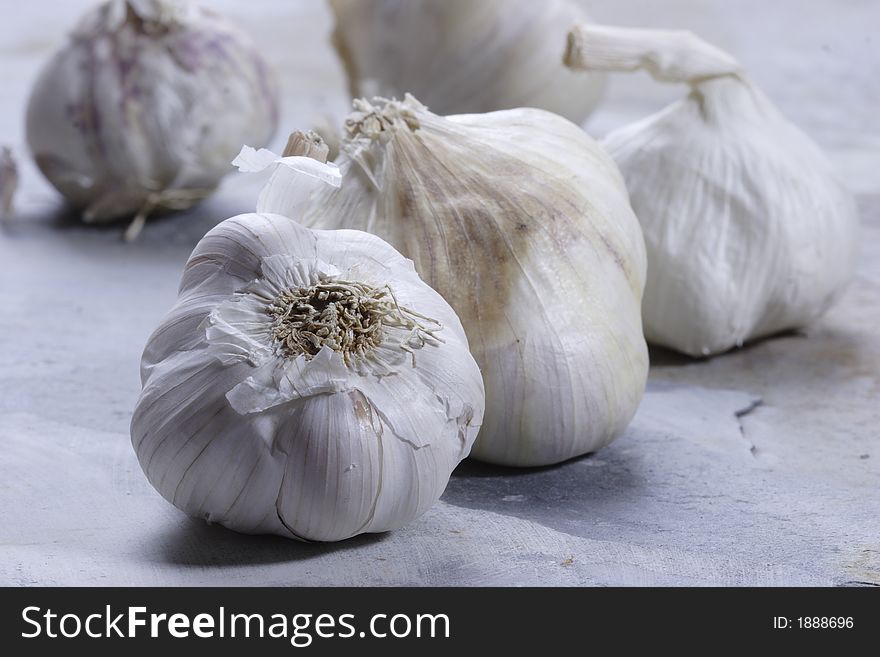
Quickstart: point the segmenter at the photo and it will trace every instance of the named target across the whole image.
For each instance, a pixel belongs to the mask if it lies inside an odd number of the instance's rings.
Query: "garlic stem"
[[[133,242],[140,234],[145,224],[147,218],[150,213],[155,207],[155,202],[151,197],[138,212],[129,224],[123,234],[123,240],[126,242]]]
[[[709,79],[727,76],[739,76],[742,72],[740,65],[732,56],[704,41],[689,31],[627,28],[581,24],[569,30],[564,60],[565,65],[574,70],[628,72],[645,69],[654,79],[663,82],[682,82],[694,85]]]
[[[294,156],[302,156],[309,157],[322,163],[326,163],[329,155],[330,149],[321,136],[315,132],[310,130],[307,133],[302,131],[296,131],[290,134],[286,147],[283,152],[283,157]]]
[[[124,241],[131,242],[137,238],[145,225],[146,219],[158,210],[183,210],[189,208],[197,202],[204,199],[212,193],[211,189],[191,188],[193,189],[167,189],[160,192],[151,192],[124,232],[123,237]],[[89,222],[88,210],[84,215]]]

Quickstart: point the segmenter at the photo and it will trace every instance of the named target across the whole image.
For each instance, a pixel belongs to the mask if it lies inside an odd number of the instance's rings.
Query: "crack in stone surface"
[[[745,428],[743,418],[753,412],[758,408],[764,405],[763,399],[757,398],[747,406],[734,412],[735,417],[738,423],[739,430],[740,434],[745,442],[748,443],[750,454],[755,458],[757,454],[757,446],[749,440],[746,436]]]
[[[859,580],[849,580],[836,585],[836,586],[841,587],[880,587],[880,584],[874,582]]]

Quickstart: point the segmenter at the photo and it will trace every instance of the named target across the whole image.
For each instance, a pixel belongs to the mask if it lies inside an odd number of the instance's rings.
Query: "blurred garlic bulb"
[[[657,81],[689,83],[690,95],[652,116],[611,133],[603,143],[622,170],[635,211],[642,225],[648,250],[648,276],[643,305],[646,338],[651,342],[697,356],[720,353],[751,339],[810,324],[837,299],[854,272],[858,222],[855,202],[815,143],[783,117],[730,56],[686,32],[628,29],[584,25],[571,31],[566,61],[572,68],[605,71],[646,69]]]
[[[272,533],[305,540],[334,541],[365,532],[381,532],[398,528],[424,513],[440,496],[454,467],[468,454],[480,426],[484,405],[482,381],[458,318],[446,302],[420,279],[409,262],[378,237],[355,231],[311,231],[282,216],[250,213],[224,221],[202,238],[186,265],[177,303],[148,341],[142,361],[143,391],[132,418],[132,442],[142,467],[152,485],[168,500],[188,514],[246,533]]]
[[[14,197],[18,184],[18,169],[10,148],[3,146],[0,150],[0,220],[4,220],[12,214]]]
[[[549,464],[599,449],[624,431],[644,392],[648,357],[641,327],[640,304],[645,272],[644,244],[620,174],[607,154],[574,123],[539,109],[517,109],[486,114],[439,117],[408,95],[404,101],[356,101],[337,162],[342,174],[342,187],[315,186],[312,178],[289,164],[278,167],[261,195],[258,211],[281,213],[319,228],[354,228],[378,234],[412,259],[422,278],[443,295],[460,316],[486,385],[486,416],[472,455],[488,462],[525,466]]]
[[[582,8],[570,0],[342,0],[329,0],[337,21],[333,40],[347,73],[352,97],[401,97],[409,91],[438,115],[479,112],[522,107],[535,107],[552,111],[580,124],[589,115],[605,87],[603,74],[579,78],[562,64],[564,36],[572,24],[587,20]]]
[[[109,0],[85,16],[66,44],[51,58],[32,90],[27,113],[27,139],[38,165],[50,182],[79,210],[86,222],[103,222],[138,215],[129,235],[135,235],[147,214],[156,209],[185,209],[210,194],[225,174],[231,171],[228,163],[243,143],[264,144],[276,129],[278,101],[274,79],[255,45],[229,21],[186,0]]]

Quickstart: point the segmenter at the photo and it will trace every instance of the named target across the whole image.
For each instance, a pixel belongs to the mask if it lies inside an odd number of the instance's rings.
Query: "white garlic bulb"
[[[195,249],[184,271],[178,302],[149,339],[142,362],[143,391],[132,419],[132,442],[147,479],[168,500],[187,513],[247,533],[272,533],[306,540],[335,541],[366,532],[381,532],[398,528],[424,513],[441,495],[455,466],[467,455],[479,429],[484,403],[481,377],[456,314],[440,296],[419,279],[411,263],[378,237],[355,231],[311,231],[280,215],[250,214],[228,219],[209,232]]]
[[[186,0],[109,0],[86,15],[65,44],[47,63],[32,91],[27,112],[27,139],[35,160],[46,177],[89,222],[102,222],[139,215],[130,235],[138,231],[145,216],[155,209],[186,209],[209,194],[230,170],[229,162],[243,143],[264,144],[271,136],[277,123],[278,101],[274,77],[251,40],[227,20]]]
[[[603,74],[580,78],[562,65],[564,37],[571,25],[587,19],[580,6],[569,0],[329,0],[337,21],[333,40],[348,75],[351,97],[401,97],[409,91],[438,115],[481,112],[521,107],[535,107],[552,111],[579,123],[589,115],[604,90]]]
[[[593,71],[645,69],[660,81],[689,83],[691,94],[658,113],[612,133],[602,142],[622,170],[634,208],[644,231],[648,254],[648,276],[642,309],[647,340],[695,356],[717,354],[751,339],[810,324],[837,299],[854,272],[858,222],[856,204],[814,142],[783,117],[732,57],[685,32],[614,28],[586,25],[572,30],[566,59],[571,67]]]
[[[319,228],[356,228],[380,235],[412,260],[423,279],[442,294],[460,316],[486,385],[486,415],[472,455],[488,462],[524,466],[549,464],[596,450],[623,432],[643,395],[647,371],[647,352],[641,326],[640,305],[645,273],[644,243],[620,174],[607,154],[575,124],[541,109],[517,109],[486,114],[437,117],[409,95],[404,101],[356,101],[338,162],[344,179],[340,188],[318,187],[305,205],[297,188],[314,189],[311,178],[288,166],[279,167],[264,190],[257,210],[281,213]]]

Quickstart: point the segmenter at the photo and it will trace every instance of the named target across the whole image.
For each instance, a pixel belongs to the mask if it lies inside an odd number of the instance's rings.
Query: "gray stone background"
[[[736,0],[597,0],[585,3],[596,19],[616,24],[690,28],[736,55],[785,114],[817,139],[858,196],[864,224],[859,274],[844,298],[817,325],[706,361],[692,361],[655,349],[647,395],[630,429],[613,445],[592,456],[547,469],[515,471],[466,462],[456,471],[442,500],[431,512],[402,531],[329,545],[308,545],[271,537],[247,537],[186,518],[149,487],[130,448],[127,423],[139,390],[138,361],[146,337],[174,299],[181,267],[198,238],[217,221],[253,207],[257,182],[232,175],[216,196],[184,216],[151,222],[137,243],[122,244],[119,229],[90,230],[61,220],[61,201],[27,160],[23,140],[23,107],[38,68],[89,1],[0,1],[0,143],[12,144],[23,167],[17,212],[0,237],[0,584],[121,585],[372,585],[880,585],[880,182],[880,5],[871,0]],[[347,110],[342,73],[326,41],[331,22],[321,0],[208,0],[204,3],[232,15],[257,36],[281,70],[284,89],[282,132],[311,125],[323,114],[338,120]],[[586,126],[595,135],[658,109],[683,90],[651,84],[645,75],[614,76],[604,104]]]

